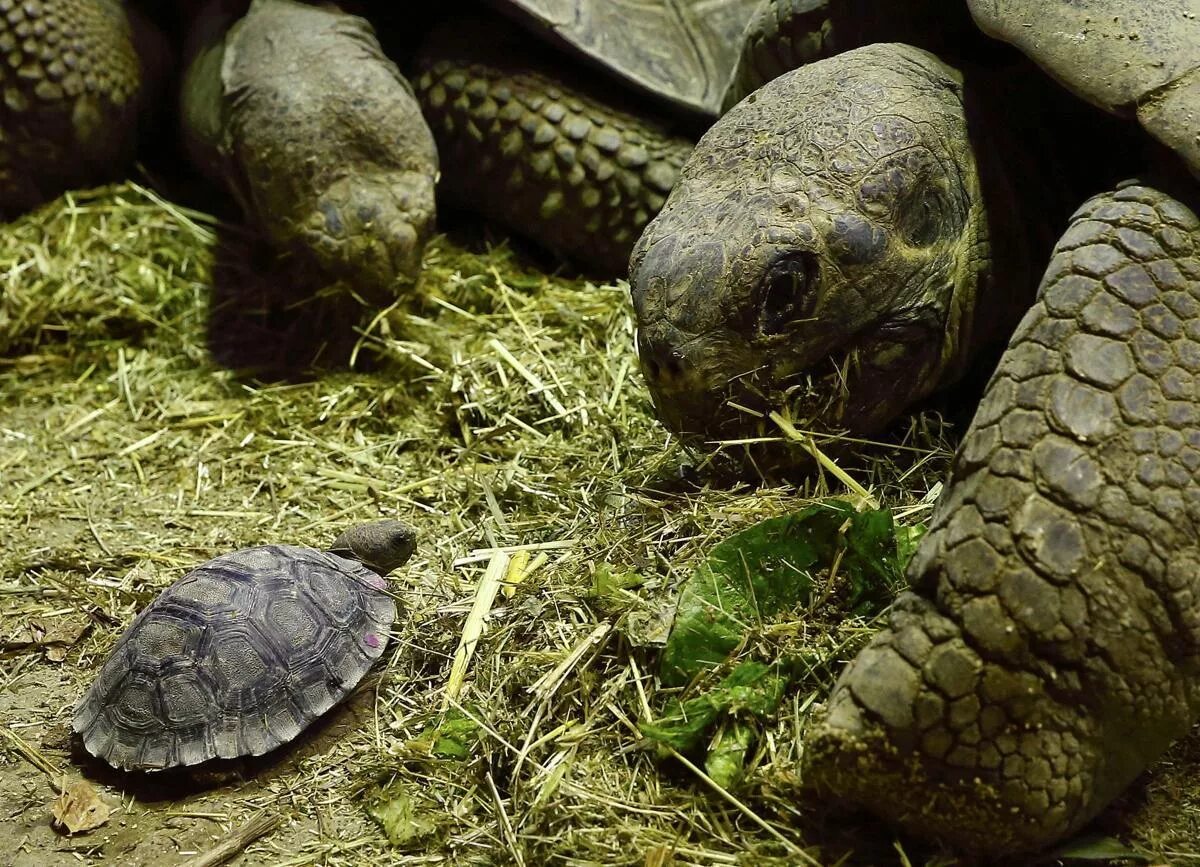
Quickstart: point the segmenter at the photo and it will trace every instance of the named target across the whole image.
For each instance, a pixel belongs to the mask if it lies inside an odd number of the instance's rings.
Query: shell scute
[[[360,563],[316,549],[287,546],[264,546],[221,556],[198,567],[165,590],[134,622],[117,643],[96,680],[77,705],[73,723],[91,753],[120,768],[151,770],[266,752],[295,738],[306,726],[347,695],[382,654],[397,607],[380,586],[382,580]]]

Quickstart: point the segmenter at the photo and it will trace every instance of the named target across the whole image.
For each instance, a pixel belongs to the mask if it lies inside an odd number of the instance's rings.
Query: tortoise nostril
[[[684,376],[687,366],[684,354],[668,340],[653,340],[643,337],[638,342],[638,352],[643,372],[649,380],[660,383],[668,383],[679,380]]]
[[[668,374],[674,378],[681,378],[684,372],[684,366],[681,353],[676,350],[669,353],[665,360],[663,366]]]
[[[648,377],[654,380],[662,382],[668,382],[681,379],[685,371],[685,366],[679,353],[673,351],[662,355],[644,357],[643,366]]]

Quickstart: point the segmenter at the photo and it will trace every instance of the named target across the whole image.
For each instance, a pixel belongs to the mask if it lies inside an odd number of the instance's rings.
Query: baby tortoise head
[[[725,440],[779,431],[763,419],[767,411],[780,408],[800,427],[868,435],[960,372],[967,346],[979,275],[986,249],[986,228],[976,166],[969,144],[959,74],[922,50],[895,44],[870,46],[789,72],[744,99],[702,138],[662,211],[642,235],[631,260],[631,284],[638,321],[640,361],[658,410],[666,425],[686,436]]]
[[[328,548],[330,552],[358,561],[380,575],[385,576],[405,563],[415,551],[417,531],[406,523],[395,520],[380,520],[352,526],[337,537]]]

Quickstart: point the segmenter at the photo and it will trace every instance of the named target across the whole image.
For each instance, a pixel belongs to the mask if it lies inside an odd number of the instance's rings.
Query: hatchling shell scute
[[[194,569],[165,590],[134,622],[119,640],[95,681],[76,706],[73,724],[89,752],[118,768],[150,770],[196,764],[210,759],[262,754],[290,740],[353,689],[383,652],[397,610],[381,577],[355,561],[311,548],[276,545],[248,549],[217,558]]]

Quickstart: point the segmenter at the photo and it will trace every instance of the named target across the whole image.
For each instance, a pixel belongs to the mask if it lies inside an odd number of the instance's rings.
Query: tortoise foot
[[[951,477],[908,573],[913,588],[896,602],[889,624],[845,670],[806,741],[804,783],[866,807],[919,835],[988,857],[1037,850],[1074,831],[1098,813],[1200,716],[1200,535],[1200,407],[1193,379],[1200,370],[1200,222],[1190,210],[1157,190],[1130,184],[1084,204],[1055,250],[1036,303],[1017,330],[956,456]]]
[[[18,4],[6,4],[0,19],[0,50],[6,65],[0,72],[0,218],[7,219],[44,202],[66,190],[113,179],[129,164],[133,151],[140,112],[152,98],[153,81],[166,51],[160,35],[135,12],[116,0],[31,0]]]

